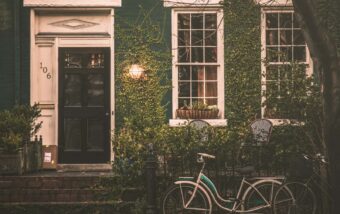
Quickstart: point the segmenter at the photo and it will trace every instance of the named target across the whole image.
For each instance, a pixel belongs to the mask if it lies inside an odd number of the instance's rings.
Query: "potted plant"
[[[23,172],[38,168],[38,164],[42,162],[40,161],[41,155],[41,149],[39,149],[39,145],[41,145],[41,141],[30,142],[29,139],[37,133],[41,126],[41,122],[37,123],[36,121],[40,114],[40,110],[37,105],[31,106],[16,106],[9,110],[0,111],[0,174],[22,174]]]
[[[217,107],[218,106],[212,105],[214,106],[210,106],[202,102],[193,102],[191,106],[187,106],[186,104],[182,107],[176,110],[176,112],[177,118],[184,119],[214,119],[218,118],[218,115],[219,111]]]

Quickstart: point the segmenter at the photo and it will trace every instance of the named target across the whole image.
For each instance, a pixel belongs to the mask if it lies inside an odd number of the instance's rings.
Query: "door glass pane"
[[[87,54],[86,57],[87,62],[86,65],[87,68],[103,68],[104,66],[104,54],[102,53],[90,53],[92,54]]]
[[[88,77],[88,106],[103,106],[104,104],[104,82],[103,75],[101,74],[89,74]]]
[[[64,129],[65,151],[81,151],[81,119],[75,119],[65,118],[64,123]]]
[[[81,76],[78,74],[65,74],[64,77],[64,106],[81,106]]]
[[[88,125],[87,143],[87,150],[94,151],[102,151],[105,138],[104,137],[104,124],[103,120],[97,119],[89,119],[88,121]]]
[[[66,52],[64,60],[65,62],[65,68],[82,68],[82,56],[81,54],[67,53]]]

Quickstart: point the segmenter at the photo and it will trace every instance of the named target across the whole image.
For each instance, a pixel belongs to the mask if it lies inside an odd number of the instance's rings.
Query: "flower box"
[[[202,109],[204,110],[198,109],[177,109],[176,112],[176,117],[182,119],[217,119],[218,117],[219,110],[217,109]]]

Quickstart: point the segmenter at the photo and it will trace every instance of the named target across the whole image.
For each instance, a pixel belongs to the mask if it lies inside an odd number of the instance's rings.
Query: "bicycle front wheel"
[[[315,214],[317,209],[316,204],[316,198],[314,193],[308,186],[303,183],[297,182],[291,182],[283,185],[277,192],[274,199],[274,204],[273,206],[274,214]]]
[[[162,213],[165,214],[211,214],[211,205],[207,198],[208,196],[204,192],[199,189],[198,188],[193,198],[191,197],[193,196],[195,187],[193,185],[183,184],[172,185],[166,192],[161,205]],[[187,206],[190,199],[191,201]]]

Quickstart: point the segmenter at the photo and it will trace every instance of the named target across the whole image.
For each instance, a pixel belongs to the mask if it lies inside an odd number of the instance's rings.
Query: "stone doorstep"
[[[58,164],[57,167],[57,172],[107,172],[112,171],[112,165],[108,163],[109,164]]]

